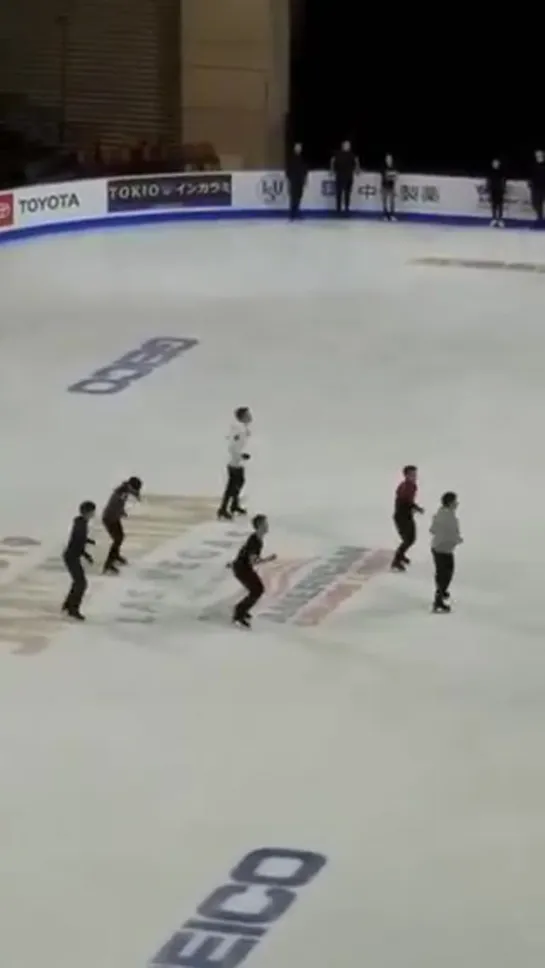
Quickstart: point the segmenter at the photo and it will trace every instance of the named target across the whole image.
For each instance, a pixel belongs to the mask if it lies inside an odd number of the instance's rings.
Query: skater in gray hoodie
[[[456,513],[458,505],[457,495],[450,491],[443,494],[441,501],[441,506],[434,516],[430,530],[432,537],[431,548],[435,566],[435,578],[436,590],[433,608],[433,612],[451,612],[447,601],[450,596],[449,589],[454,572],[454,550],[462,541],[458,519]]]

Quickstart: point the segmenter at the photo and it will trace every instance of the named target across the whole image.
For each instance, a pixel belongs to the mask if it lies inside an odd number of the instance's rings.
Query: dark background
[[[324,166],[342,139],[351,139],[365,169],[377,167],[386,151],[394,154],[397,163],[405,170],[457,174],[480,174],[486,171],[493,157],[501,157],[511,175],[526,175],[536,149],[545,147],[545,60],[542,49],[543,18],[529,16],[528,8],[481,11],[477,8],[445,7],[430,9],[416,5],[360,7],[361,0],[296,0],[292,12],[291,90],[288,141],[301,140],[311,166]]]

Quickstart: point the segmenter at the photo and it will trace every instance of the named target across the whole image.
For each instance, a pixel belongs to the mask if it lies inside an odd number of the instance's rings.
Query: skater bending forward
[[[235,576],[247,592],[244,598],[238,602],[234,610],[232,619],[233,623],[251,629],[251,610],[256,604],[264,593],[264,584],[255,569],[258,564],[264,564],[275,560],[277,555],[271,555],[263,559],[262,555],[264,538],[268,531],[268,521],[265,515],[259,514],[252,519],[253,530],[241,548],[231,566]]]
[[[456,512],[458,505],[457,495],[450,491],[443,494],[441,501],[441,506],[434,516],[430,530],[432,537],[431,547],[435,568],[435,584],[436,588],[433,608],[434,612],[451,612],[448,602],[450,596],[449,588],[454,574],[455,562],[455,548],[463,542]]]

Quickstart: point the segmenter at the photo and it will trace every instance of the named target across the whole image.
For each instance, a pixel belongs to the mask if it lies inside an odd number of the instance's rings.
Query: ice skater
[[[216,516],[221,520],[231,520],[235,514],[240,515],[246,515],[246,510],[240,505],[240,496],[245,483],[245,464],[250,458],[247,448],[251,432],[250,428],[253,419],[250,409],[246,407],[240,407],[235,410],[235,421],[231,429],[228,440],[228,453],[227,480],[222,500]]]
[[[119,565],[127,565],[127,560],[119,554],[125,537],[121,518],[127,517],[126,506],[128,498],[132,497],[139,501],[141,500],[142,482],[140,478],[133,476],[117,487],[112,493],[103,511],[102,518],[103,525],[111,539],[111,545],[103,569],[103,574],[119,574]]]
[[[264,592],[264,585],[256,570],[256,565],[265,564],[276,560],[276,555],[271,555],[265,558],[261,557],[263,549],[265,536],[268,532],[268,520],[265,515],[259,514],[254,517],[252,522],[253,530],[241,548],[231,566],[234,575],[246,590],[247,594],[235,607],[232,619],[233,623],[246,628],[251,628],[251,610],[261,598]]]
[[[62,611],[72,618],[83,621],[85,617],[81,613],[80,608],[87,586],[87,581],[81,561],[82,557],[92,565],[93,559],[86,549],[88,545],[94,545],[95,541],[89,537],[88,531],[89,523],[95,514],[96,506],[93,501],[84,501],[79,507],[79,514],[74,518],[68,542],[63,553],[63,561],[72,581],[71,586],[62,606]]]
[[[448,601],[450,597],[450,585],[454,574],[455,562],[454,551],[462,542],[459,523],[456,512],[458,507],[458,499],[455,492],[448,491],[441,497],[441,506],[434,516],[430,529],[432,537],[431,546],[435,569],[435,596],[433,606],[433,612],[437,613],[441,612],[446,613],[452,611]]]
[[[407,553],[416,541],[416,534],[415,513],[424,514],[424,509],[416,503],[417,489],[417,467],[413,465],[408,465],[403,468],[403,479],[396,489],[393,519],[401,541],[394,556],[391,566],[392,570],[404,572],[410,563]]]

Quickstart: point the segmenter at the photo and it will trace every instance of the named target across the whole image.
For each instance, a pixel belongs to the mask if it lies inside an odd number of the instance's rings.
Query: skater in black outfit
[[[249,407],[239,407],[235,412],[235,421],[231,429],[228,440],[228,455],[227,480],[221,503],[216,517],[221,520],[231,520],[235,514],[245,515],[247,511],[240,505],[240,495],[245,483],[245,472],[244,465],[250,458],[247,448],[251,431],[252,415]]]
[[[456,512],[458,505],[457,495],[450,491],[442,495],[440,508],[434,516],[430,530],[432,537],[431,546],[435,569],[435,583],[436,589],[433,607],[433,612],[450,612],[451,608],[447,601],[450,597],[449,589],[454,574],[455,560],[454,552],[457,546],[462,543],[459,524]]]
[[[423,509],[416,503],[417,487],[417,468],[413,465],[406,465],[403,470],[403,480],[396,489],[394,515],[394,522],[401,540],[391,565],[392,570],[405,571],[410,561],[407,556],[407,552],[415,544],[416,536],[415,513],[424,514]]]
[[[332,170],[335,177],[336,211],[338,216],[349,216],[355,174],[360,170],[358,160],[352,149],[351,141],[344,141],[332,160]]]
[[[301,143],[296,143],[287,160],[286,167],[286,176],[288,184],[290,208],[290,220],[295,220],[300,217],[300,211],[308,174],[308,168],[303,157],[303,149]]]
[[[64,564],[72,579],[72,584],[62,606],[62,611],[70,617],[82,621],[84,617],[79,610],[87,587],[87,582],[84,570],[81,563],[81,558],[85,558],[91,564],[93,560],[86,550],[87,545],[94,545],[95,541],[88,536],[88,525],[96,510],[96,505],[90,501],[85,501],[80,505],[78,515],[74,518],[71,531],[67,545],[63,553]]]
[[[503,215],[506,186],[506,179],[499,159],[493,159],[487,182],[487,186],[491,209],[491,213],[492,217],[491,222],[492,227],[504,227]]]
[[[122,518],[126,517],[126,503],[129,497],[133,497],[137,500],[141,500],[142,482],[138,477],[134,476],[125,481],[114,490],[102,513],[102,522],[112,541],[103,569],[103,574],[119,574],[118,565],[126,565],[128,561],[119,554],[125,537],[122,522]]]
[[[395,167],[393,156],[389,154],[386,155],[383,167],[381,171],[381,190],[384,219],[388,221],[395,221],[395,195],[398,173]]]
[[[247,594],[235,607],[232,620],[236,624],[251,628],[251,610],[259,600],[264,592],[264,584],[255,569],[256,565],[271,562],[277,557],[273,555],[266,558],[261,557],[263,549],[263,540],[268,531],[268,522],[265,515],[260,514],[253,518],[252,524],[254,530],[239,551],[231,567],[236,578],[246,588]]]

